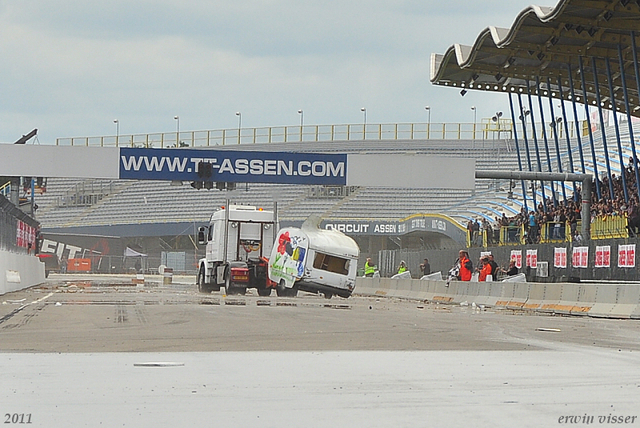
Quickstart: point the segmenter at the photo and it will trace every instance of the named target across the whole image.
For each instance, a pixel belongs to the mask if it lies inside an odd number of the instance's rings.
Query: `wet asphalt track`
[[[244,296],[204,295],[197,292],[191,278],[175,277],[172,284],[163,285],[162,278],[147,278],[145,286],[135,286],[129,277],[84,278],[73,276],[53,276],[42,286],[0,296],[0,361],[2,365],[0,409],[7,427],[21,415],[31,415],[31,426],[194,426],[198,424],[222,426],[513,426],[557,426],[563,416],[582,416],[583,426],[601,416],[628,416],[626,425],[639,426],[640,409],[640,321],[550,316],[442,305],[395,299],[354,297],[326,299],[301,292],[298,298]]]

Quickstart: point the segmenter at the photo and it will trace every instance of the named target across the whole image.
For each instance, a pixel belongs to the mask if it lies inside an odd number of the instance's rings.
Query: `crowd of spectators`
[[[575,194],[567,195],[567,200],[560,200],[560,195],[556,194],[556,199],[548,198],[544,201],[539,201],[535,210],[528,211],[524,208],[516,215],[508,217],[503,213],[502,217],[495,217],[494,221],[490,223],[487,219],[479,220],[469,220],[467,226],[472,246],[482,246],[483,231],[487,232],[487,244],[492,245],[500,242],[500,234],[501,228],[506,227],[506,242],[519,242],[520,236],[520,231],[524,225],[526,243],[540,243],[541,231],[546,230],[546,239],[554,239],[565,240],[568,224],[573,242],[582,240],[578,226],[581,216],[581,192],[578,185]],[[640,223],[640,208],[638,196],[638,185],[633,164],[633,158],[629,158],[629,164],[624,170],[625,183],[620,175],[611,174],[611,188],[608,177],[605,173],[598,183],[602,197],[598,198],[595,180],[592,184],[591,211],[591,220],[598,218],[605,219],[611,216],[622,216],[628,218],[628,228],[629,236],[635,236],[639,233]],[[624,183],[627,190],[627,199],[625,200]],[[611,198],[611,189],[613,189],[614,198]]]

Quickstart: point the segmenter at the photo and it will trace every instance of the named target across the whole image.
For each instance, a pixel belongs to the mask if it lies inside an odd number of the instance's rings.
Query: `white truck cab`
[[[320,217],[313,215],[306,220],[301,228],[284,228],[279,231],[271,253],[268,272],[270,280],[277,284],[277,295],[295,296],[299,290],[315,293],[323,293],[326,298],[330,298],[335,294],[345,298],[350,296],[355,286],[359,248],[356,242],[351,238],[339,231],[319,229]]]
[[[254,206],[229,204],[212,213],[208,226],[200,227],[198,234],[198,244],[206,245],[205,258],[199,260],[197,281],[199,290],[203,292],[218,291],[223,285],[227,294],[244,294],[247,288],[257,288],[260,295],[269,295],[274,285],[268,280],[267,273],[268,260],[266,258],[270,253],[275,239],[276,219],[274,212],[261,209]]]

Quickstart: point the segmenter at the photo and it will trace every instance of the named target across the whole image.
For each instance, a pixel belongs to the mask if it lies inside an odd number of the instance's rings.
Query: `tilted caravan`
[[[357,273],[357,263],[359,255],[359,247],[353,239],[338,231],[319,229],[320,217],[313,215],[299,228],[283,228],[278,233],[271,253],[268,272],[270,280],[276,283],[278,295],[285,295],[295,296],[298,290],[316,293],[323,293],[326,298],[331,298],[334,294],[345,298],[350,296],[355,286],[355,280]]]

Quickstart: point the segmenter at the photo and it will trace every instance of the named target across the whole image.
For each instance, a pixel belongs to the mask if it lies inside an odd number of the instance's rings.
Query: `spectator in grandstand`
[[[572,236],[572,241],[575,243],[582,243],[583,239],[581,235],[577,229]]]
[[[533,210],[528,213],[528,237],[529,243],[534,244],[532,243],[537,243],[538,235],[538,223],[536,218],[536,214]]]
[[[425,258],[422,264],[419,265],[421,273],[422,271],[423,276],[425,275],[429,275],[431,272],[431,270],[429,262],[427,258]]]
[[[473,241],[476,245],[480,245],[482,243],[478,243],[478,239],[480,235],[480,224],[478,220],[479,219],[476,219],[473,225]]]
[[[367,277],[373,277],[375,273],[376,269],[376,267],[373,263],[371,258],[367,258],[365,264],[364,273],[366,278]]]
[[[493,242],[495,243],[499,243],[500,241],[500,229],[501,225],[500,222],[500,218],[496,216],[492,226],[493,228]]]
[[[487,240],[487,244],[490,245],[493,243],[492,236],[492,228],[489,222],[486,218],[483,218],[482,223],[482,229],[485,234],[486,234]]]
[[[627,211],[628,225],[627,227],[630,237],[635,237],[638,233],[638,227],[640,227],[640,212],[634,200],[632,199],[627,207]]]

